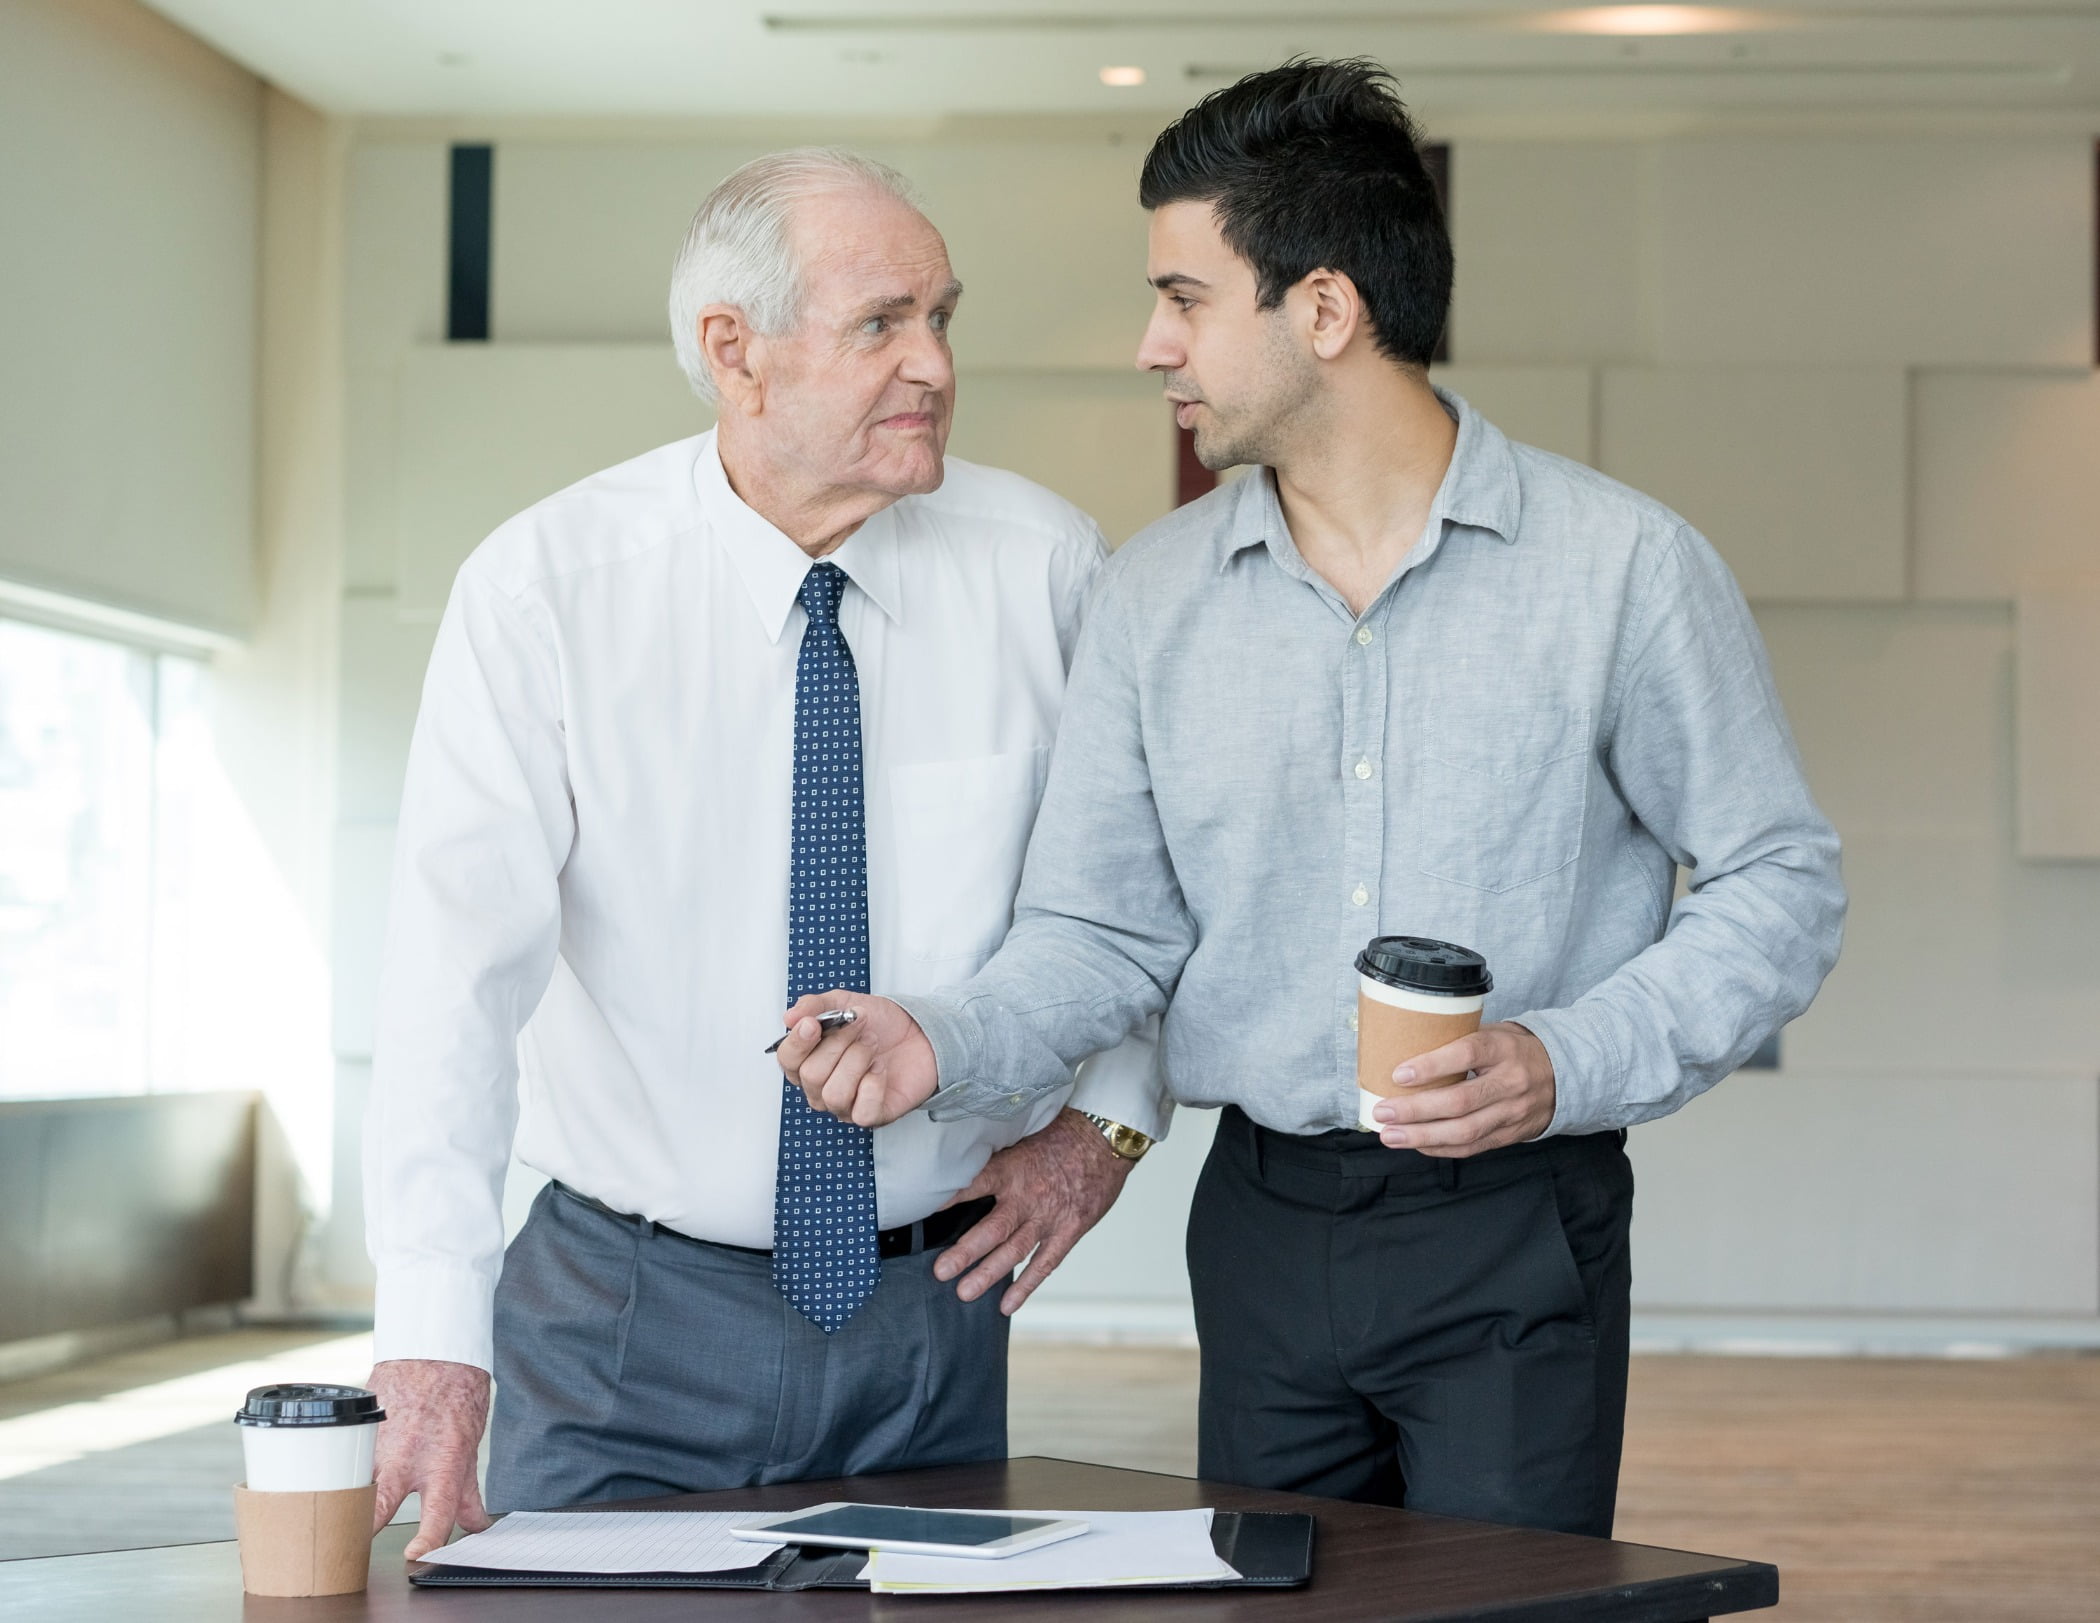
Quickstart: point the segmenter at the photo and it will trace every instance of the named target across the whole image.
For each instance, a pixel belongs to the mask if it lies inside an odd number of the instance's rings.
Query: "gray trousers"
[[[935,1250],[883,1261],[881,1284],[850,1323],[828,1338],[784,1301],[772,1284],[767,1255],[696,1243],[595,1209],[549,1185],[507,1252],[495,1300],[495,1392],[486,1501],[497,1512],[1006,1457],[1007,1326],[995,1289],[966,1304],[932,1274]]]

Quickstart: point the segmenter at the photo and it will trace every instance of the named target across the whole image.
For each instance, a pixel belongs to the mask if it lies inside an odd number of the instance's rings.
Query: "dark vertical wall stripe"
[[[1197,458],[1193,431],[1181,428],[1177,422],[1175,426],[1176,442],[1176,505],[1185,505],[1214,490],[1218,481],[1217,475]]]
[[[451,150],[447,325],[447,339],[454,341],[486,341],[490,337],[489,322],[493,148],[488,145],[454,145]]]

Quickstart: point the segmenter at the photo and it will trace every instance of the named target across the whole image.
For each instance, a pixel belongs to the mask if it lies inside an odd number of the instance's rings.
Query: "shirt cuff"
[[[919,1025],[936,1055],[937,1090],[922,1106],[930,1120],[943,1123],[963,1116],[1005,1120],[1025,1113],[1047,1089],[1018,1088],[982,1074],[987,1068],[975,1024],[963,1013],[959,1001],[936,994],[917,994],[892,997]],[[1069,1077],[1057,1081],[1055,1087],[1069,1086]]]
[[[1158,1072],[1158,1017],[1154,1017],[1120,1046],[1093,1056],[1082,1064],[1069,1103],[1072,1108],[1128,1126],[1157,1142],[1166,1138],[1175,1103]]]
[[[1614,1084],[1624,1069],[1610,1034],[1594,1013],[1577,1007],[1529,1012],[1510,1017],[1511,1022],[1531,1031],[1545,1048],[1554,1071],[1555,1109],[1553,1119],[1541,1137],[1584,1134],[1613,1128]]]
[[[472,1264],[434,1261],[380,1270],[376,1281],[374,1309],[374,1363],[395,1360],[438,1360],[459,1363],[493,1371],[493,1274]]]

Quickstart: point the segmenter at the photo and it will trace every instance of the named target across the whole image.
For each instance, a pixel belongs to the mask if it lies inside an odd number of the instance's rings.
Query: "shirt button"
[[[1373,769],[1368,760],[1360,760],[1355,766],[1354,771],[1357,778],[1361,780],[1368,780],[1372,775]]]
[[[1355,640],[1360,645],[1369,645],[1374,635],[1368,626],[1362,626],[1355,631]]]
[[[1369,898],[1369,891],[1361,884],[1353,891],[1351,899],[1353,904],[1359,907],[1367,905]]]
[[[1359,1030],[1359,1016],[1357,1012],[1352,1011],[1348,1016],[1347,1023],[1352,1032]]]

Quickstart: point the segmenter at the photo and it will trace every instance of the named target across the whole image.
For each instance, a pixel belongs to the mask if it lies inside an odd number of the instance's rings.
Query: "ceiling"
[[[821,0],[146,0],[152,7],[284,89],[333,112],[366,116],[465,118],[945,117],[1004,114],[1165,116],[1231,79],[1295,53],[1375,55],[1395,70],[1411,103],[1433,121],[1479,112],[1524,114],[1806,109],[1827,115],[2004,111],[2100,112],[2100,0],[1795,0],[1768,6],[1656,5],[1558,7],[1505,0]],[[1103,68],[1143,69],[1142,85],[1104,85]]]

